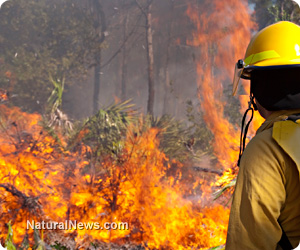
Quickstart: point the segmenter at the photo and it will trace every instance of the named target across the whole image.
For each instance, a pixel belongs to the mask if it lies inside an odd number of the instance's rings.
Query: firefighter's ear
[[[255,111],[259,110],[258,109],[256,104],[252,98],[252,105]]]

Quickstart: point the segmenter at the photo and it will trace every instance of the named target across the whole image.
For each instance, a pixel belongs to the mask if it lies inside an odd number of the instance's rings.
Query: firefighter
[[[246,51],[245,60],[239,60],[236,66],[233,94],[237,91],[238,81],[242,78],[250,80],[250,98],[249,107],[243,119],[242,130],[242,139],[239,163],[239,170],[230,215],[227,237],[226,250],[260,250],[293,249],[297,247],[300,241],[300,104],[300,27],[290,22],[283,21],[271,25],[258,32],[251,40]],[[253,109],[257,109],[265,121],[258,130],[255,136],[248,144],[243,153],[248,125],[244,126],[247,114],[251,113],[250,122],[253,116]]]

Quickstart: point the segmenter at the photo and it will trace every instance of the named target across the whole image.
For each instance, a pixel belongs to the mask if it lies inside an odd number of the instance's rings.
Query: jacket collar
[[[296,114],[300,113],[300,109],[297,109],[293,110],[285,110],[275,111],[265,120],[257,131],[256,134],[257,134],[267,129],[272,127],[275,122],[285,120],[287,119],[289,115]]]

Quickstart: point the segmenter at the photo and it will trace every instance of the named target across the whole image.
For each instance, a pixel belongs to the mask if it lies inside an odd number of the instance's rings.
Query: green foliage
[[[13,243],[13,232],[11,224],[11,220],[8,224],[7,222],[8,230],[8,232],[7,237],[5,241],[5,246],[7,249],[8,250],[16,250],[16,248]]]
[[[54,88],[47,102],[47,110],[49,114],[44,115],[44,121],[45,129],[49,131],[48,132],[54,136],[57,141],[58,137],[55,133],[53,129],[54,127],[58,127],[63,134],[68,135],[72,132],[73,128],[73,125],[66,114],[61,110],[63,94],[65,82],[65,78],[59,79],[54,80],[51,75],[49,80],[53,83]]]
[[[168,115],[164,115],[161,117],[154,117],[150,115],[145,116],[142,120],[135,120],[141,123],[138,127],[141,129],[135,132],[139,135],[150,128],[158,128],[159,130],[158,137],[160,142],[159,147],[169,158],[182,162],[196,158],[200,158],[203,153],[212,153],[212,146],[210,143],[213,137],[212,133],[207,128],[201,116],[195,109],[190,101],[187,101],[186,115],[188,119],[188,123],[176,119]]]
[[[98,244],[93,242],[89,243],[92,244],[90,245],[96,249],[98,248]]]
[[[274,22],[285,21],[292,21],[291,18],[291,14],[286,9],[280,8],[282,7],[277,5],[273,5],[269,7],[268,10],[271,15],[272,18]]]
[[[186,114],[189,124],[188,129],[187,127],[188,132],[190,135],[190,137],[195,138],[194,148],[199,149],[203,152],[209,153],[213,153],[213,148],[211,143],[213,139],[214,135],[212,133],[207,127],[205,122],[203,119],[203,114],[197,109],[193,105],[191,101],[187,101],[186,106]]]
[[[41,230],[34,229],[34,236],[35,246],[34,244],[33,249],[38,250],[45,250],[45,243],[43,237],[43,230],[39,231]]]
[[[43,239],[43,232],[42,230],[40,231],[36,229],[34,231],[34,239],[35,243],[32,249],[41,250],[47,249],[45,247],[45,245],[46,245]],[[8,232],[7,237],[5,243],[5,248],[8,250],[16,250],[16,248],[13,243],[13,232],[11,224],[11,220],[8,224],[7,222],[8,230]],[[26,250],[29,248],[28,235],[25,235],[25,236],[21,245],[20,248],[17,249],[21,250]],[[57,241],[55,241],[55,244],[50,246],[54,248],[54,249],[61,250],[66,250],[70,249],[66,247]]]
[[[168,157],[182,161],[186,159],[192,153],[184,146],[188,139],[189,134],[182,122],[176,120],[168,115],[165,115],[159,118],[151,118],[150,116],[146,117],[146,121],[145,124],[148,128],[152,127],[156,127],[160,129],[159,137],[160,139],[160,143],[159,147]]]
[[[120,149],[122,148],[122,144],[121,140],[126,136],[126,129],[128,125],[134,118],[135,112],[130,109],[134,106],[128,103],[131,101],[126,101],[119,104],[115,104],[108,107],[104,109],[100,109],[97,113],[86,120],[83,124],[78,130],[75,135],[70,141],[69,145],[70,148],[74,147],[79,140],[91,147],[94,156],[98,157],[100,156],[117,154]],[[84,134],[82,140],[80,137],[82,133]]]
[[[10,90],[19,97],[12,100],[15,104],[28,110],[42,110],[51,90],[53,82],[48,80],[50,75],[55,79],[61,79],[63,75],[69,80],[68,84],[86,72],[88,66],[94,63],[94,54],[102,44],[99,41],[100,34],[95,30],[94,26],[93,17],[85,7],[86,1],[66,0],[55,0],[51,1],[43,0],[20,0],[16,1],[9,1],[3,5],[1,9],[0,30],[0,84],[2,88]]]
[[[150,129],[148,128],[155,127],[160,131],[158,135],[160,142],[159,148],[170,158],[180,161],[184,161],[192,157],[195,153],[193,149],[194,142],[188,148],[188,141],[194,139],[193,134],[191,134],[189,130],[183,122],[177,120],[167,115],[161,117],[153,118],[150,116],[145,117],[144,121],[144,125],[145,129]]]
[[[296,3],[290,0],[249,0],[250,4],[254,4],[254,8],[255,12],[254,11],[256,22],[257,22],[259,27],[257,28],[261,29],[271,24],[276,22],[285,20],[287,21],[291,21],[297,24],[300,24],[300,9]]]
[[[249,0],[249,1],[251,4],[255,4],[254,10],[256,11],[254,13],[255,17],[255,21],[256,21],[258,25],[258,29],[261,29],[268,25],[272,23],[272,17],[268,9],[271,6],[272,2],[271,0]]]
[[[224,250],[225,248],[225,246],[223,245],[215,247],[208,249],[211,250]]]
[[[51,245],[51,247],[55,248],[53,249],[62,250],[66,250],[70,249],[66,247],[57,241],[56,240],[54,245]]]
[[[50,74],[50,80],[52,83],[54,87],[54,88],[50,96],[47,101],[50,108],[51,108],[51,112],[54,112],[56,109],[61,107],[62,103],[62,99],[64,88],[65,82],[65,78],[54,80],[52,76]]]
[[[187,115],[189,123],[187,124],[182,121],[179,121],[167,115],[160,117],[153,117],[149,115],[143,117],[139,120],[135,111],[132,111],[132,105],[129,104],[129,100],[122,103],[111,105],[105,109],[101,109],[94,115],[89,118],[80,126],[76,130],[69,142],[68,148],[72,150],[80,143],[90,146],[92,153],[92,158],[97,158],[109,155],[112,156],[117,156],[122,149],[127,130],[130,124],[135,124],[137,136],[150,128],[158,128],[159,132],[158,136],[160,141],[160,148],[169,158],[184,161],[193,158],[201,157],[202,153],[212,153],[212,147],[210,143],[213,137],[212,133],[208,130],[200,114],[196,112],[191,103],[187,104]]]
[[[236,179],[233,180],[229,183],[223,187],[219,190],[214,193],[214,200],[218,199],[221,195],[222,195],[228,190],[235,186],[236,182]]]

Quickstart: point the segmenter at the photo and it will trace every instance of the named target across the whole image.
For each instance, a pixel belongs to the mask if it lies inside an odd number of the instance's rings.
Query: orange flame
[[[232,125],[224,114],[223,83],[232,81],[234,65],[238,59],[243,58],[245,50],[250,40],[251,32],[256,26],[251,19],[250,12],[246,1],[233,0],[223,1],[219,1],[215,0],[211,1],[206,0],[198,9],[191,5],[186,12],[195,25],[196,31],[194,32],[192,41],[188,41],[190,45],[199,47],[200,56],[197,61],[197,73],[198,95],[201,102],[204,113],[204,118],[208,126],[214,134],[214,152],[222,166],[226,170],[223,177],[218,180],[217,185],[226,184],[230,183],[235,177],[237,172],[236,165],[238,155],[240,135],[239,125]],[[253,124],[250,128],[249,134],[253,135],[255,130],[259,127],[263,120],[258,114],[255,114]],[[246,109],[249,98],[240,97],[242,113]],[[245,91],[249,94],[249,84],[244,84]],[[203,8],[207,11],[202,12]]]
[[[198,10],[190,5],[188,9],[187,13],[196,26],[196,30],[193,35],[193,40],[188,43],[194,46],[199,46],[200,53],[201,57],[197,60],[197,73],[198,77],[197,81],[199,90],[198,95],[204,111],[204,118],[208,126],[212,131],[215,137],[214,146],[214,151],[219,160],[224,168],[231,167],[237,159],[237,153],[239,142],[239,132],[237,128],[231,124],[224,115],[224,108],[225,104],[222,99],[223,91],[223,83],[225,80],[230,81],[233,75],[233,70],[236,60],[243,57],[245,50],[250,39],[250,30],[254,25],[250,17],[249,10],[246,1],[233,0],[227,1],[215,1],[205,1]],[[199,12],[204,9],[208,10],[203,13]],[[210,10],[214,11],[209,14]]]
[[[187,42],[192,46],[197,46],[199,49],[199,57],[196,62],[197,68],[197,74],[198,96],[201,103],[205,122],[214,135],[214,152],[225,172],[212,186],[225,186],[232,183],[235,178],[238,171],[236,166],[240,142],[240,130],[239,125],[231,124],[228,118],[224,114],[225,102],[223,96],[223,84],[232,80],[234,72],[234,66],[237,60],[243,57],[251,36],[251,29],[257,28],[251,19],[250,12],[246,1],[234,0],[221,1],[213,0],[205,0],[197,9],[195,4],[188,7],[187,14],[193,22],[195,26],[195,30],[192,40]],[[255,114],[253,123],[248,134],[253,135],[255,130],[259,127],[263,120],[258,114]],[[246,110],[249,98],[240,97],[242,113]],[[249,84],[242,83],[249,96]]]

